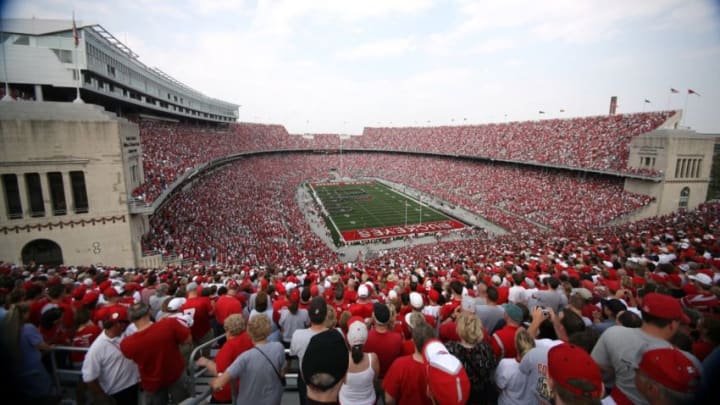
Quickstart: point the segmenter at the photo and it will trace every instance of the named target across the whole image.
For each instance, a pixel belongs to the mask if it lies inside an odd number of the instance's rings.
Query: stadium
[[[714,304],[697,312],[716,319],[720,252],[720,204],[707,199],[720,134],[701,134],[681,125],[684,110],[616,114],[613,101],[608,115],[468,125],[396,127],[366,126],[361,134],[291,134],[279,123],[238,122],[239,105],[215,99],[141,62],[134,52],[100,25],[74,25],[73,21],[33,20],[2,20],[5,72],[0,109],[2,197],[0,201],[0,254],[4,298],[17,288],[63,284],[71,305],[96,290],[104,296],[103,283],[119,287],[127,304],[144,288],[156,289],[148,280],[165,283],[182,293],[189,283],[207,290],[242,283],[250,294],[272,284],[277,302],[300,285],[330,298],[339,282],[353,298],[369,282],[374,301],[388,303],[412,291],[445,293],[448,305],[461,301],[450,292],[450,281],[459,280],[466,296],[481,298],[480,284],[507,291],[513,285],[529,289],[554,276],[572,289],[638,290],[648,283],[679,298],[697,293],[692,280],[699,274],[711,279]],[[209,375],[188,362],[194,394],[208,398]],[[53,354],[53,382],[66,393],[73,376]],[[48,301],[42,294],[34,297],[38,317]],[[299,386],[298,369],[287,375]],[[196,345],[195,356],[207,346]]]

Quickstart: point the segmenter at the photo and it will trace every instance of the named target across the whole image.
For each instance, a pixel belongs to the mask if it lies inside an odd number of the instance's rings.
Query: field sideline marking
[[[347,242],[333,219],[332,215],[327,211],[322,200],[318,195],[317,192],[310,181],[308,184],[313,192],[313,196],[316,200],[321,206],[323,210],[326,214],[326,216],[332,224],[338,234],[339,238],[345,243],[347,243]]]

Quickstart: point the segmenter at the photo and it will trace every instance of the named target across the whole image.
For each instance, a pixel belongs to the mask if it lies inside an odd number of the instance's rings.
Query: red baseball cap
[[[119,296],[118,291],[113,287],[108,287],[103,290],[103,295],[104,295],[106,299],[114,298]]]
[[[117,305],[113,306],[111,310],[106,312],[104,316],[104,321],[106,322],[110,321],[114,322],[119,321],[123,321],[127,322],[129,321],[127,308],[123,306]]]
[[[664,319],[679,320],[688,324],[691,322],[688,316],[684,312],[680,303],[678,300],[668,295],[657,293],[649,293],[643,297],[643,304],[641,308],[641,311],[655,317]]]
[[[597,364],[587,352],[579,347],[568,343],[564,343],[551,348],[548,354],[548,374],[556,383],[579,397],[590,398],[601,398],[603,394],[603,389],[602,378],[600,368]],[[591,391],[586,391],[580,388],[578,384],[574,384],[575,381],[583,381],[588,383],[595,388]]]
[[[295,288],[291,290],[289,297],[289,301],[292,302],[299,302],[300,300],[300,294],[298,289],[296,288]]]
[[[461,362],[453,355],[448,350],[438,339],[432,339],[425,344],[423,350],[423,354],[427,368],[428,385],[432,396],[438,404],[465,404],[469,398],[470,388],[470,382],[466,372]]]
[[[662,348],[647,351],[643,356],[638,368],[651,379],[661,385],[675,391],[686,393],[693,392],[698,385],[700,376],[700,372],[692,362],[679,350],[672,348]]]
[[[86,292],[81,301],[82,305],[87,305],[91,304],[96,301],[99,297],[99,293],[91,290],[91,291]]]

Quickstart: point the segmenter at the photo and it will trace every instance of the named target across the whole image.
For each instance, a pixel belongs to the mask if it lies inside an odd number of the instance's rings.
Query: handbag
[[[263,351],[259,349],[255,346],[254,349],[258,350],[266,359],[268,361],[278,377],[283,387],[286,387],[287,383],[286,377],[281,375],[275,366],[272,362]]]

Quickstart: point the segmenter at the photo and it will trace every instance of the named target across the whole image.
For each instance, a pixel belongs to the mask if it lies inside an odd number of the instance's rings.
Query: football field
[[[379,182],[368,181],[363,182],[312,183],[309,185],[313,194],[321,205],[332,233],[344,242],[363,240],[391,238],[417,234],[437,232],[464,228],[464,224],[434,209],[400,193]]]

